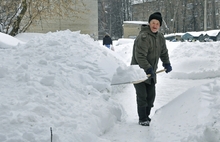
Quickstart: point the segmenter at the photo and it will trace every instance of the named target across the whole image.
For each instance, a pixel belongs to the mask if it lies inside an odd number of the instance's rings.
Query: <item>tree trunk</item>
[[[19,30],[20,23],[27,9],[27,5],[26,0],[22,0],[21,3],[21,5],[17,12],[17,16],[15,17],[15,21],[13,22],[11,32],[10,30],[9,35],[14,36],[18,34],[18,30]]]

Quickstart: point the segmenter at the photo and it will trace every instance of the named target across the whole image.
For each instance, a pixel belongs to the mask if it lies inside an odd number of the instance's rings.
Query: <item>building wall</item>
[[[147,24],[149,22],[143,21],[124,21],[123,26],[123,38],[134,38],[132,39],[136,38],[136,37],[139,33],[141,29],[141,25],[143,24]]]
[[[98,0],[83,0],[83,1],[85,4],[85,6],[79,5],[72,5],[78,9],[79,11],[83,11],[76,14],[77,13],[68,12],[69,16],[62,16],[62,17],[58,15],[54,16],[48,16],[43,15],[34,21],[33,22],[26,32],[34,32],[41,33],[54,32],[60,30],[64,30],[68,29],[72,31],[81,31],[82,34],[87,34],[91,35],[94,39],[98,39]]]

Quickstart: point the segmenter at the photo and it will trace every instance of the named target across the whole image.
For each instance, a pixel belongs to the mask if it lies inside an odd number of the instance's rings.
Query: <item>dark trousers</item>
[[[155,84],[153,80],[151,83],[152,84],[148,84],[144,82],[136,84],[134,84],[134,86],[136,90],[136,95],[137,107],[137,111],[139,116],[139,120],[142,121],[146,121],[148,117],[150,114],[151,109],[153,106],[155,99],[156,93],[155,88]]]

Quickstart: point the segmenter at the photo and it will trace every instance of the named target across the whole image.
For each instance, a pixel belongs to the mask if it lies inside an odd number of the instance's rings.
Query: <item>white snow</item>
[[[145,80],[147,80],[148,77],[143,69],[140,68],[139,65],[132,65],[128,66],[124,65],[126,66],[119,66],[116,70],[116,71],[113,75],[111,83],[111,85],[118,85],[128,83],[137,83],[135,82],[139,83]]]
[[[148,22],[146,21],[125,21],[122,23],[127,23],[130,24],[128,23],[133,24],[148,24]]]
[[[192,32],[186,32],[196,37],[200,36],[201,35],[215,36],[217,36],[219,34],[220,30],[208,30],[210,31],[206,31]]]
[[[0,32],[0,43],[1,47],[0,48],[7,48],[11,46],[17,46],[18,44],[22,44],[26,43],[24,42],[12,37],[11,36],[4,33]]]
[[[158,74],[157,93],[155,105],[151,113],[152,120],[149,127],[145,127],[138,125],[138,118],[136,110],[136,104],[135,91],[132,84],[110,86],[111,82],[114,73],[116,73],[117,68],[129,66],[130,62],[133,43],[133,38],[124,42],[122,38],[119,45],[118,41],[114,41],[114,52],[101,45],[101,41],[95,41],[88,36],[67,30],[52,33],[42,34],[20,34],[14,38],[7,35],[0,38],[0,55],[1,59],[0,70],[0,118],[0,142],[46,142],[50,141],[57,142],[168,142],[220,142],[220,124],[218,120],[220,119],[220,65],[219,67],[220,59],[220,42],[195,43],[181,42],[167,42],[173,71],[167,74],[165,72]],[[161,63],[159,63],[159,69],[162,69]]]

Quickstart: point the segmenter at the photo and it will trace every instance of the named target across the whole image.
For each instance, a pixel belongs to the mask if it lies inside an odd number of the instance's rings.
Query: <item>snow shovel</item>
[[[144,80],[131,81],[127,82],[113,83],[110,85],[115,85],[128,84],[137,84],[145,81],[147,79],[142,79]],[[158,71],[157,70],[156,74],[166,71],[166,69],[163,69]],[[147,77],[150,77],[152,75],[148,74]]]

